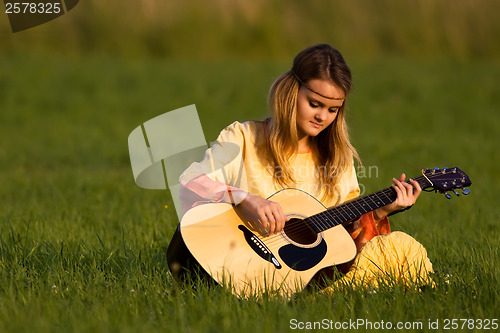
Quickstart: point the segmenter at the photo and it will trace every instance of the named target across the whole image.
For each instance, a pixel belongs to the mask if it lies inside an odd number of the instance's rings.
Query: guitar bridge
[[[257,255],[258,255],[265,260],[273,264],[277,269],[283,268],[276,258],[265,244],[254,234],[247,228],[243,225],[239,225],[238,228],[243,232],[245,239],[250,247],[255,251]]]

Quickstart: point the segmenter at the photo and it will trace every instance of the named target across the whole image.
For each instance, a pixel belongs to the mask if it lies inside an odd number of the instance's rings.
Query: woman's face
[[[341,106],[343,105],[345,96],[342,90],[328,81],[317,79],[313,79],[307,82],[310,89],[303,84],[300,88],[297,97],[297,110],[296,121],[299,140],[309,136],[315,136],[330,125],[334,121]],[[320,96],[321,95],[333,98],[331,99]]]

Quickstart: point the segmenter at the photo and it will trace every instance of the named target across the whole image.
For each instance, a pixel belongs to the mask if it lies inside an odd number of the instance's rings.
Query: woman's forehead
[[[313,79],[306,82],[308,83],[302,87],[305,87],[309,93],[310,96],[316,99],[325,104],[329,104],[342,105],[345,98],[345,94],[340,88],[328,81],[319,79]]]
[[[324,98],[333,100],[338,99],[344,99],[345,97],[344,91],[331,82],[326,80],[318,79],[313,79],[308,81],[306,85],[308,89]]]

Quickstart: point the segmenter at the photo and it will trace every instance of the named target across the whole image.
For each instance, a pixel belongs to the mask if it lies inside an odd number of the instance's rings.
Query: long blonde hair
[[[346,99],[351,87],[351,73],[340,52],[327,44],[320,44],[305,49],[296,56],[291,70],[283,74],[275,81],[271,87],[268,100],[272,118],[268,122],[266,136],[261,151],[266,163],[271,165],[274,171],[273,176],[275,182],[283,187],[289,187],[295,185],[295,179],[290,167],[290,160],[298,150],[298,136],[296,123],[297,101],[297,96],[300,86],[313,79],[327,80],[343,90]],[[345,119],[346,105],[345,100],[333,123],[323,130],[315,137],[311,137],[310,145],[316,166],[316,171],[323,198],[333,195],[335,187],[342,172],[352,168],[354,157],[360,162],[359,156],[349,140],[348,129]]]

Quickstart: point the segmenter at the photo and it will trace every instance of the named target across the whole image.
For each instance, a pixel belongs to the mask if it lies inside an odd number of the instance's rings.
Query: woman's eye
[[[319,107],[319,105],[314,103],[315,102],[310,101],[309,103],[311,107],[315,108]]]
[[[337,109],[329,109],[329,112],[331,113],[335,113],[339,110]]]

